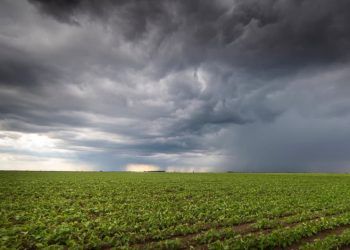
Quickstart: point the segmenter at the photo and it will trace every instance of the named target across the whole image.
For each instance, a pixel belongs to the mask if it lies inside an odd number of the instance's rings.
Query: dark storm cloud
[[[52,81],[53,82],[57,80],[60,76],[59,72],[56,71],[55,68],[48,66],[41,62],[39,62],[26,53],[18,50],[10,45],[0,43],[0,84],[9,87],[20,87],[25,88],[28,90],[34,88],[43,83]]]
[[[174,34],[181,36],[179,42],[184,44],[182,56],[197,57],[197,63],[207,58],[221,61],[238,66],[263,68],[302,67],[311,63],[325,63],[344,59],[348,57],[349,41],[349,14],[350,4],[347,0],[329,1],[278,1],[274,0],[262,1],[253,0],[243,1],[120,1],[49,1],[31,0],[44,12],[61,21],[72,23],[79,22],[79,17],[83,15],[121,27],[126,39],[140,39],[156,25],[161,33],[160,35],[164,41]],[[113,15],[118,15],[117,19]]]
[[[119,166],[135,162],[159,165],[164,168],[178,166],[190,169],[202,164],[212,170],[234,169],[261,171],[294,170],[343,171],[346,164],[350,162],[348,146],[342,138],[350,138],[343,125],[349,122],[350,90],[348,86],[350,42],[350,5],[349,1],[273,0],[168,1],[54,0],[47,1],[31,0],[27,2],[6,0],[1,3],[0,15],[0,128],[12,144],[16,140],[9,136],[14,132],[43,134],[58,140],[53,142],[59,149],[65,148],[82,161],[98,165]],[[332,147],[319,145],[340,145],[342,149],[332,153]],[[315,133],[312,127],[322,124]],[[328,170],[326,163],[335,168]]]

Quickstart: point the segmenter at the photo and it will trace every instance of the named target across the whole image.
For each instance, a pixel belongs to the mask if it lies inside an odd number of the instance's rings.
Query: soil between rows
[[[343,225],[345,226],[340,226],[333,229],[328,229],[321,231],[318,233],[312,236],[303,238],[299,241],[293,244],[286,249],[289,250],[294,250],[298,249],[302,246],[308,243],[312,243],[316,241],[317,240],[321,240],[331,235],[338,235],[342,234],[343,231],[349,228],[350,228],[350,225]]]

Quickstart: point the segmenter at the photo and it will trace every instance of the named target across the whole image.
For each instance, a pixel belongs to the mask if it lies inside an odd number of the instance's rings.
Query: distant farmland
[[[0,248],[31,249],[41,248],[64,249],[68,248],[103,249],[202,249],[346,249],[350,246],[350,175],[332,174],[238,174],[232,173],[216,174],[151,173],[67,172],[0,172]]]

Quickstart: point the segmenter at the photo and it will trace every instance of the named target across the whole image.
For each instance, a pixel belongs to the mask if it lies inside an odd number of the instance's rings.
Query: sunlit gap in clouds
[[[142,164],[137,163],[133,164],[130,164],[126,165],[125,169],[126,171],[135,172],[139,172],[158,171],[163,170],[167,172],[185,172],[183,173],[192,172],[210,172],[214,170],[216,168],[210,167],[201,167],[177,166],[169,166],[164,169],[158,166],[149,164]]]
[[[51,138],[47,135],[34,133],[26,133],[7,131],[0,131],[0,147],[15,151],[41,152],[47,153],[52,152],[65,152],[67,151],[58,145],[62,143],[60,140]]]
[[[134,163],[136,164],[130,164],[126,165],[125,169],[126,171],[137,172],[152,171],[156,171],[161,169],[159,167],[155,165],[144,164],[140,164]]]
[[[20,154],[22,155],[4,153],[0,153],[0,170],[21,170],[44,171],[94,171],[94,168],[86,163],[62,158],[48,157],[40,157]]]
[[[24,133],[8,131],[0,131],[0,170],[17,170],[54,171],[58,170],[67,171],[90,171],[94,169],[87,164],[74,159],[74,153],[66,148],[65,150],[65,145],[61,140],[52,138],[44,134],[30,133]]]

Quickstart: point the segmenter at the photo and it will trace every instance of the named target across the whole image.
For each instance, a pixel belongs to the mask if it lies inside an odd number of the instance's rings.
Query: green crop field
[[[245,174],[227,173],[221,174],[161,173],[67,172],[2,172],[0,174],[0,249],[29,249],[45,248],[56,249],[211,249],[347,249],[350,245],[350,175],[332,174]]]

